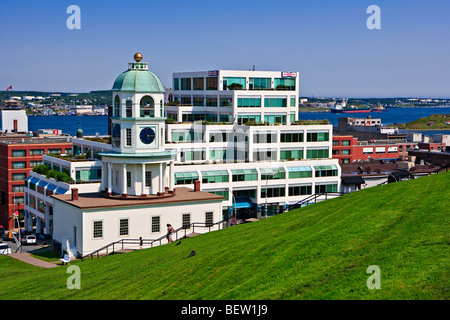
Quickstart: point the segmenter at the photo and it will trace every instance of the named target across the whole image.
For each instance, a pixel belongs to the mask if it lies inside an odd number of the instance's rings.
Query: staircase
[[[90,257],[92,260],[94,256],[98,257],[119,253],[124,253],[140,249],[140,239],[122,239],[104,246],[92,252],[81,257],[82,262],[86,258]],[[195,232],[195,228],[209,229],[204,233],[222,229],[223,229],[228,220],[222,220],[215,223],[210,224],[195,222],[190,224],[189,227],[181,227],[175,230],[172,234],[172,238],[175,242],[184,238],[188,238],[200,234]],[[157,239],[143,239],[143,243],[142,248],[151,248],[159,245],[168,244],[166,234]],[[189,229],[192,232],[187,233]]]

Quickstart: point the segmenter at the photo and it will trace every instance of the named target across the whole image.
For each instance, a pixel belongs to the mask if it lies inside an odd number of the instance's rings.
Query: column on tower
[[[111,196],[112,194],[112,164],[108,162],[107,165],[108,170],[107,171],[107,181],[108,185],[107,186],[107,190],[108,196]]]
[[[122,193],[121,197],[124,198],[128,197],[127,196],[127,167],[126,163],[123,163],[122,168],[122,173],[123,181],[122,179],[123,184],[122,189]]]
[[[145,198],[146,196],[145,192],[146,182],[145,170],[146,166],[145,163],[142,163],[141,166],[141,174],[142,178],[141,183],[141,197]]]

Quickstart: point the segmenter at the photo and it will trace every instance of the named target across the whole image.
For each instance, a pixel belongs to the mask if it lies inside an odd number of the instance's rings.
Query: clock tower
[[[119,194],[122,198],[133,196],[145,197],[149,195],[163,194],[166,188],[173,190],[173,159],[175,155],[170,152],[164,151],[164,141],[165,121],[163,108],[165,90],[159,78],[148,69],[148,63],[142,61],[142,54],[136,53],[134,57],[135,62],[128,63],[128,69],[117,77],[112,87],[113,111],[111,118],[111,134],[112,152],[102,152],[103,172],[107,172],[103,180],[103,189],[111,196]]]

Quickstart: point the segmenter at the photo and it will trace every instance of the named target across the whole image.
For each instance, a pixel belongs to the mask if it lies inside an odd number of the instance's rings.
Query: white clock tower
[[[128,70],[119,75],[115,81],[112,89],[113,95],[113,113],[111,117],[111,135],[112,151],[102,153],[103,169],[104,174],[102,188],[109,196],[126,198],[130,196],[136,196],[144,198],[153,195],[163,196],[166,191],[173,192],[173,162],[175,154],[164,150],[164,132],[165,128],[164,107],[164,88],[160,80],[155,74],[148,70],[148,64],[142,61],[142,55],[137,52],[134,56],[135,62],[129,63]]]

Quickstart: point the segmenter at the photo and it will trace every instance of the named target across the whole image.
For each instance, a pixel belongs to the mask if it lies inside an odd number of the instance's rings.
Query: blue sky
[[[300,95],[320,97],[398,97],[403,96],[450,97],[450,0],[421,1],[417,0],[370,0],[258,1],[242,0],[213,1],[149,0],[121,1],[117,0],[101,1],[60,0],[32,1],[0,0],[0,91],[13,84],[13,90],[32,90],[74,92],[110,89],[116,77],[125,70],[135,52],[141,52],[152,71],[158,75],[166,86],[170,87],[172,72],[223,69],[250,69],[254,64],[258,70],[300,71]],[[67,7],[74,4],[81,8],[81,30],[70,30],[66,27]],[[374,4],[381,8],[381,30],[370,30],[366,27],[367,7]]]

